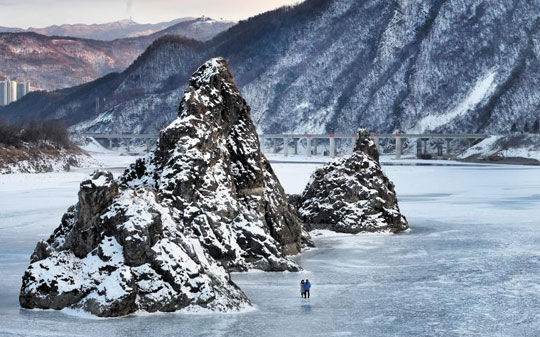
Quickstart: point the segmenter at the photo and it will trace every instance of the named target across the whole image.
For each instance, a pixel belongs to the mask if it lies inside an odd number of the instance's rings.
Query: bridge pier
[[[273,151],[274,153],[278,153],[278,139],[276,138],[274,138],[273,141],[274,150]]]
[[[438,144],[436,145],[437,147],[437,155],[439,158],[443,156],[443,148],[442,144]]]
[[[402,151],[402,138],[399,136],[397,136],[396,139],[396,159],[401,159]]]
[[[298,153],[298,145],[299,139],[295,138],[293,138],[294,154],[295,155],[299,154]]]
[[[147,153],[150,152],[151,145],[150,147],[151,142],[148,138],[146,141],[145,139],[146,147],[146,151]]]
[[[378,137],[374,137],[374,140],[376,148],[380,153],[380,138]],[[353,145],[354,147],[354,144]]]
[[[127,146],[126,146],[128,154],[130,152],[131,140],[129,137],[127,140]]]
[[[284,139],[283,137],[283,143],[284,155],[286,158],[289,154],[289,138],[285,137]]]
[[[451,139],[447,138],[446,140],[445,138],[446,148],[446,155],[450,155],[451,151],[450,146]]]
[[[426,138],[422,138],[421,141],[421,153],[422,155],[426,155],[427,153],[427,143],[428,139]]]
[[[329,140],[329,151],[330,157],[335,157],[336,155],[336,143],[335,138],[333,134],[331,134]]]
[[[112,150],[112,148],[113,142],[111,138],[109,138],[108,141],[108,149],[111,150]]]
[[[314,155],[318,155],[318,150],[317,145],[318,147],[318,142],[317,138],[313,138],[313,153]]]
[[[312,140],[311,135],[307,135],[306,142],[306,155],[307,157],[311,157],[312,155]]]

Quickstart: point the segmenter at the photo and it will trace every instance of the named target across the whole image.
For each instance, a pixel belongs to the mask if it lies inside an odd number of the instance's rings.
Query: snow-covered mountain
[[[232,21],[219,20],[219,21],[204,17],[199,18],[193,17],[185,17],[170,21],[153,24],[144,24],[138,23],[130,19],[101,24],[70,24],[56,25],[40,28],[29,28],[26,30],[18,28],[0,27],[0,32],[21,32],[26,31],[48,36],[52,36],[73,37],[106,41],[125,38],[145,36],[149,35],[174,27],[172,30],[181,35],[198,40],[207,40],[236,23]]]
[[[109,41],[116,39],[149,35],[174,25],[183,21],[193,20],[195,18],[183,18],[172,21],[153,24],[140,24],[130,19],[123,20],[102,24],[72,24],[54,25],[42,28],[28,28],[29,31],[48,36],[66,36]]]
[[[417,1],[395,0],[308,0],[294,7],[286,7],[254,17],[233,27],[202,46],[189,45],[186,41],[171,40],[158,42],[124,73],[51,95],[29,95],[26,99],[0,111],[9,118],[27,118],[30,114],[34,117],[67,119],[76,130],[145,132],[175,116],[167,104],[177,100],[188,76],[202,60],[215,56],[222,56],[228,59],[241,89],[253,110],[254,118],[260,130],[266,132],[352,132],[360,126],[382,132],[400,129],[406,131],[507,132],[515,121],[519,130],[526,121],[530,126],[537,117],[540,100],[538,71],[540,67],[539,23],[537,13],[540,8],[539,1],[505,0],[494,2],[486,0],[429,0]],[[96,112],[95,101],[98,96],[107,102]]]
[[[200,41],[207,41],[236,24],[236,21],[217,20],[207,17],[201,17],[199,18],[192,18],[181,21],[173,25],[158,31],[152,35],[155,36],[161,36],[169,34],[181,35],[193,39]]]

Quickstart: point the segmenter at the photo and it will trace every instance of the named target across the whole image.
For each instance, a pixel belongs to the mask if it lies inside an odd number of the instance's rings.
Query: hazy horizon
[[[301,0],[228,0],[225,4],[224,0],[154,0],[150,1],[134,0],[43,0],[0,0],[0,26],[26,29],[30,27],[35,28],[40,28],[53,25],[72,24],[100,24],[128,19],[130,18],[138,23],[152,23],[165,22],[184,17],[196,17],[205,16],[217,19],[238,21],[286,5],[292,5],[303,1]]]

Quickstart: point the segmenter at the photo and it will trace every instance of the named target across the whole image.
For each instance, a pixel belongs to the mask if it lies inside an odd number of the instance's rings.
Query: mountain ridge
[[[169,35],[188,35],[187,39],[195,37],[206,39],[230,27],[230,23],[198,18],[194,20],[183,21],[173,25],[164,30],[146,36],[125,38],[106,41],[64,36],[47,36],[33,32],[0,33],[0,76],[19,80],[30,81],[34,87],[51,90],[70,87],[89,82],[112,72],[120,72],[124,70],[155,40],[162,36]]]
[[[201,60],[220,55],[228,59],[241,89],[251,107],[260,132],[278,133],[325,132],[351,132],[362,126],[378,132],[472,132],[505,133],[515,122],[518,129],[535,121],[540,100],[537,88],[540,82],[534,75],[540,67],[539,22],[534,14],[540,4],[523,0],[515,1],[505,0],[492,7],[487,0],[407,1],[308,0],[295,6],[281,8],[243,21],[196,49],[191,49],[182,42],[163,43],[150,62],[175,62],[179,71],[167,72],[145,65],[136,78],[130,78],[129,87],[139,93],[119,100],[117,96],[127,84],[119,83],[111,93],[98,93],[116,99],[114,104],[92,114],[90,101],[74,101],[56,106],[40,116],[47,118],[80,114],[71,107],[86,110],[93,118],[71,124],[73,130],[101,132],[143,132],[170,119],[171,112],[163,110],[166,102],[177,98],[182,89],[179,85]],[[24,114],[25,105],[4,110],[4,115],[12,117],[17,109]],[[143,79],[148,76],[159,80],[149,86]]]
[[[181,23],[206,22],[211,21],[215,23],[234,26],[235,21],[219,20],[215,20],[205,17],[183,17],[174,20],[155,23],[138,23],[130,19],[121,20],[99,24],[68,24],[52,25],[40,28],[30,27],[28,29],[7,27],[0,26],[0,33],[5,32],[32,32],[51,37],[70,37],[106,41],[112,41],[118,39],[139,37],[151,35],[170,28]],[[198,39],[197,36],[193,36],[189,34],[181,34],[191,38]]]

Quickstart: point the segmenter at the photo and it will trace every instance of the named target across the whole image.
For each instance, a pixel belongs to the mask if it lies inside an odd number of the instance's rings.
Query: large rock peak
[[[178,119],[162,131],[157,149],[154,155],[139,161],[125,175],[123,181],[133,187],[142,181],[157,191],[161,199],[169,205],[183,212],[182,221],[191,225],[206,224],[202,230],[203,241],[214,253],[214,257],[233,270],[243,270],[253,267],[269,270],[297,270],[296,266],[282,258],[282,254],[296,254],[300,252],[302,241],[306,241],[294,209],[289,205],[286,196],[269,163],[261,152],[258,138],[249,107],[239,91],[225,60],[220,57],[207,62],[195,72],[181,102]],[[230,226],[223,224],[232,224],[238,231],[248,233],[239,237],[240,251],[227,244]],[[265,235],[257,239],[258,229],[264,229]],[[217,240],[212,240],[207,235],[214,236]]]
[[[119,316],[139,310],[151,311],[198,310],[202,308],[215,311],[238,310],[250,305],[249,300],[231,280],[228,272],[255,268],[269,271],[298,270],[298,266],[286,256],[299,253],[303,244],[308,241],[294,210],[289,204],[282,188],[266,159],[262,154],[249,109],[237,88],[225,60],[219,58],[208,61],[193,75],[180,105],[179,117],[161,133],[156,150],[133,165],[116,181],[109,172],[97,171],[81,185],[78,204],[70,208],[51,237],[37,245],[29,267],[24,275],[20,298],[21,306],[29,308],[80,308],[101,316]]]
[[[366,129],[360,129],[358,133],[358,137],[355,145],[354,152],[360,153],[364,154],[379,164],[379,152],[375,143],[375,142],[371,136],[369,131]]]
[[[406,219],[400,212],[397,198],[393,184],[382,171],[379,161],[379,154],[374,141],[367,130],[360,130],[354,151],[352,154],[329,163],[318,169],[313,175],[308,185],[299,200],[299,213],[302,219],[313,228],[330,229],[335,231],[351,233],[383,231],[398,232],[409,228]]]

